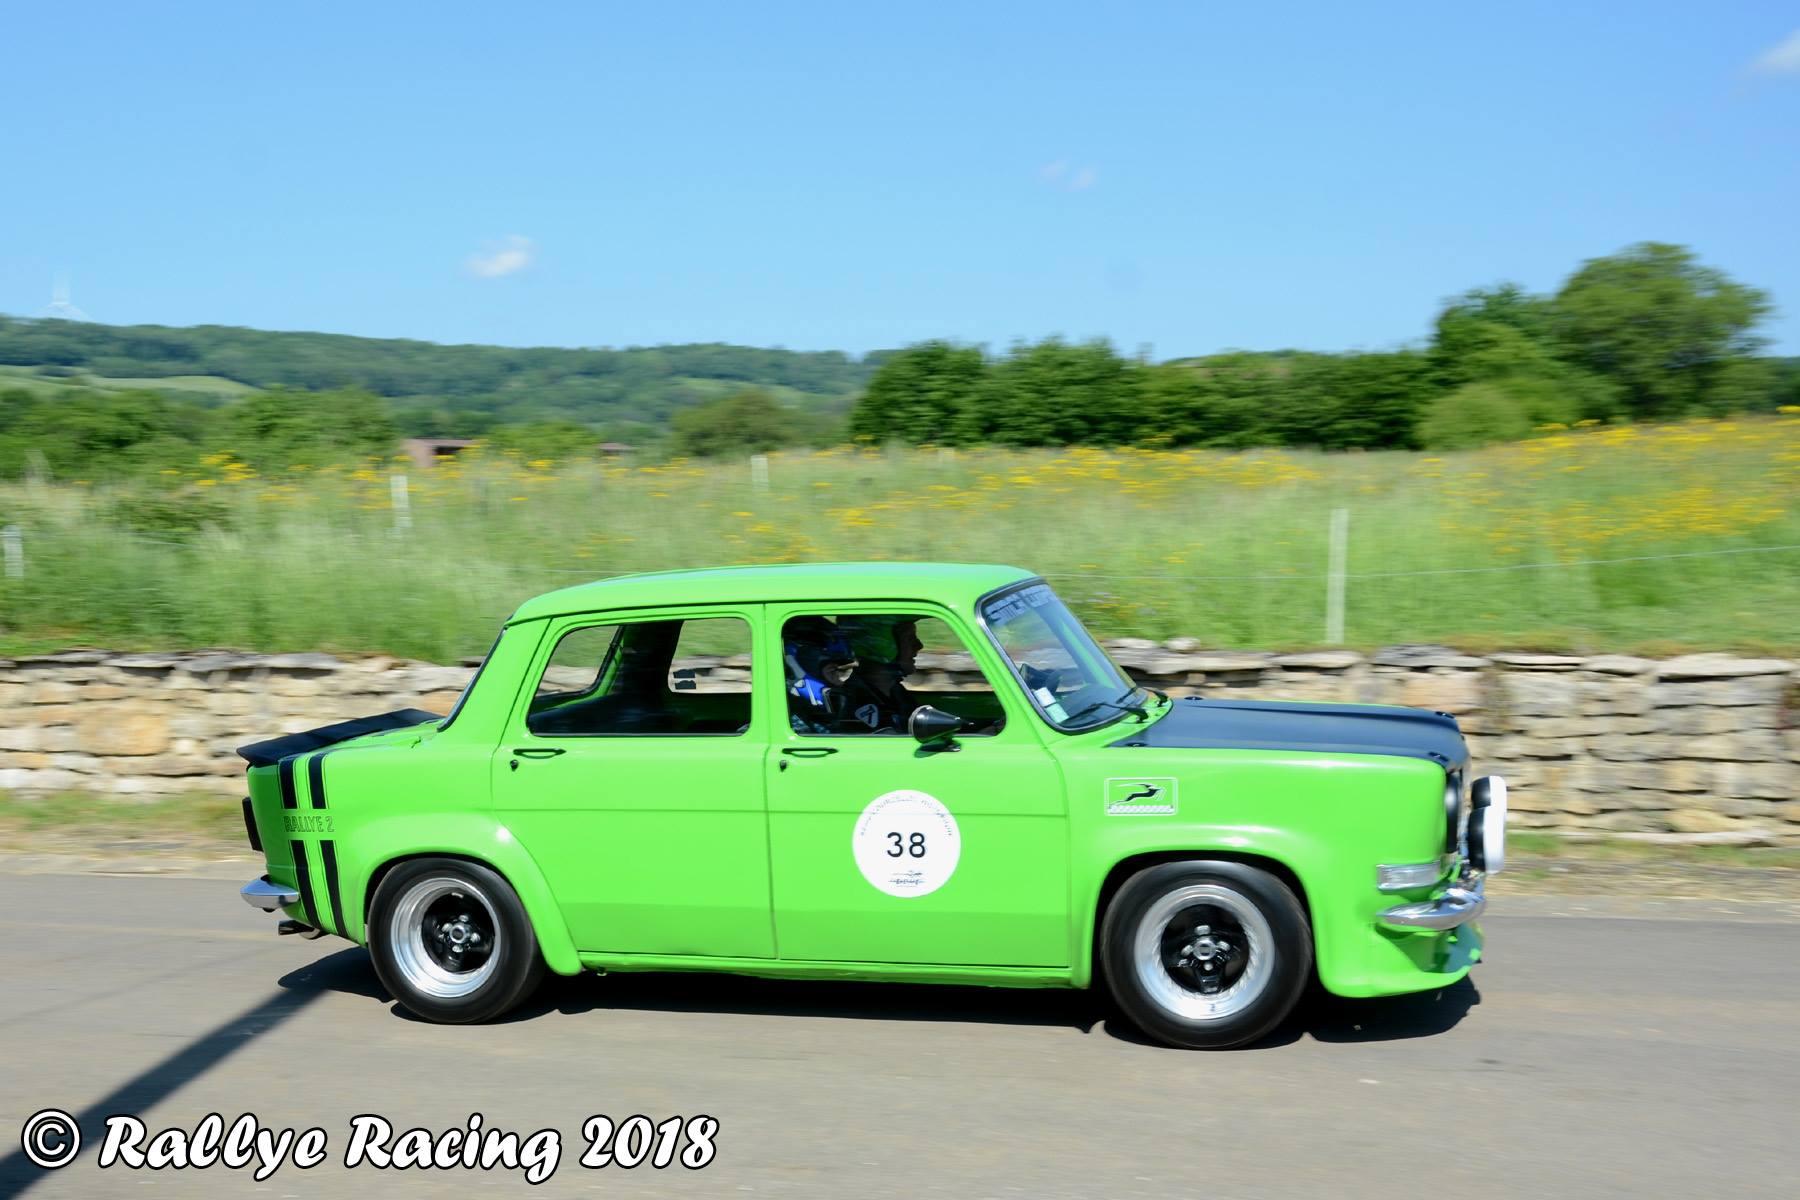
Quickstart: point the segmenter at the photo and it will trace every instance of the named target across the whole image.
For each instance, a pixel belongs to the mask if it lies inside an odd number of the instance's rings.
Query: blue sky
[[[34,314],[66,271],[76,305],[110,323],[216,323],[507,344],[620,345],[709,340],[859,352],[939,336],[1003,346],[1015,338],[1100,336],[1161,359],[1237,347],[1384,348],[1421,340],[1444,297],[1504,278],[1550,290],[1582,260],[1646,238],[1690,244],[1709,262],[1772,292],[1781,311],[1765,330],[1782,353],[1800,354],[1800,10],[1777,3],[1059,4],[244,4],[6,4],[0,40],[0,312]]]

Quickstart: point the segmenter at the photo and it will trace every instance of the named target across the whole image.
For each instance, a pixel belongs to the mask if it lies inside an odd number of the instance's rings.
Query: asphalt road
[[[363,951],[336,940],[277,939],[270,920],[239,902],[231,881],[0,872],[0,1195],[338,1196],[463,1194],[497,1185],[524,1190],[522,1172],[344,1169],[352,1116],[382,1113],[395,1127],[462,1128],[477,1111],[491,1129],[562,1131],[561,1165],[537,1194],[589,1191],[628,1196],[1025,1197],[1784,1196],[1800,1195],[1800,1003],[1800,922],[1719,915],[1708,905],[1675,906],[1676,919],[1596,916],[1540,901],[1489,916],[1490,959],[1471,981],[1438,995],[1354,1003],[1318,997],[1268,1043],[1240,1052],[1195,1055],[1143,1045],[1081,993],[749,981],[715,976],[622,976],[555,981],[517,1018],[488,1028],[438,1028],[408,1019],[383,994]],[[287,1164],[261,1184],[246,1170],[99,1170],[94,1157],[108,1113],[135,1113],[154,1131],[253,1112],[265,1126],[326,1129],[328,1160],[309,1171]],[[702,1170],[581,1167],[585,1117],[716,1116],[716,1159]],[[20,1153],[21,1125],[46,1106],[76,1114],[88,1143],[72,1166],[44,1172]]]

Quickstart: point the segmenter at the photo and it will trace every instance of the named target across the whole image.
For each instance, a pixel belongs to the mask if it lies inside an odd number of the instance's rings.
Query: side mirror
[[[948,739],[963,729],[965,723],[962,718],[928,705],[921,705],[912,712],[907,723],[908,732],[920,743],[928,744]]]

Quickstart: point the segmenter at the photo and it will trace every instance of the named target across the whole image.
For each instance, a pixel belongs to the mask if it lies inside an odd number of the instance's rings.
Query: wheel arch
[[[1317,928],[1308,891],[1298,872],[1286,861],[1266,853],[1233,849],[1195,847],[1143,851],[1120,858],[1107,871],[1091,907],[1082,967],[1086,983],[1098,984],[1102,960],[1099,941],[1108,909],[1125,882],[1141,870],[1168,863],[1204,861],[1232,862],[1262,870],[1283,882],[1294,894],[1316,939]]]
[[[513,891],[526,911],[546,966],[558,975],[578,975],[582,968],[566,924],[535,864],[519,849],[517,855],[483,855],[464,849],[435,846],[397,850],[375,857],[367,873],[359,913],[363,926],[363,940],[366,944],[372,901],[384,877],[403,863],[428,859],[443,859],[466,862],[493,870]]]

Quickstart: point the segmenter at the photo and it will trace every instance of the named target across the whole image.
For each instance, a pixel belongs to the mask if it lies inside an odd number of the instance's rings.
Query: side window
[[[750,652],[748,626],[733,617],[683,621],[671,664],[668,683],[671,690],[715,695],[730,694],[748,696],[751,690]]]
[[[733,736],[745,732],[751,720],[750,629],[740,618],[699,618],[650,621],[573,628],[558,640],[537,686],[525,724],[533,733],[548,736]]]
[[[791,617],[784,625],[782,646],[791,728],[805,735],[906,735],[908,719],[916,708],[927,704],[965,718],[967,735],[990,735],[1002,729],[1005,720],[997,695],[956,633],[941,619],[913,614],[820,614]]]
[[[538,699],[570,700],[594,692],[620,630],[620,626],[604,625],[577,628],[567,633],[559,640],[535,692]],[[533,711],[540,706],[534,700]]]

